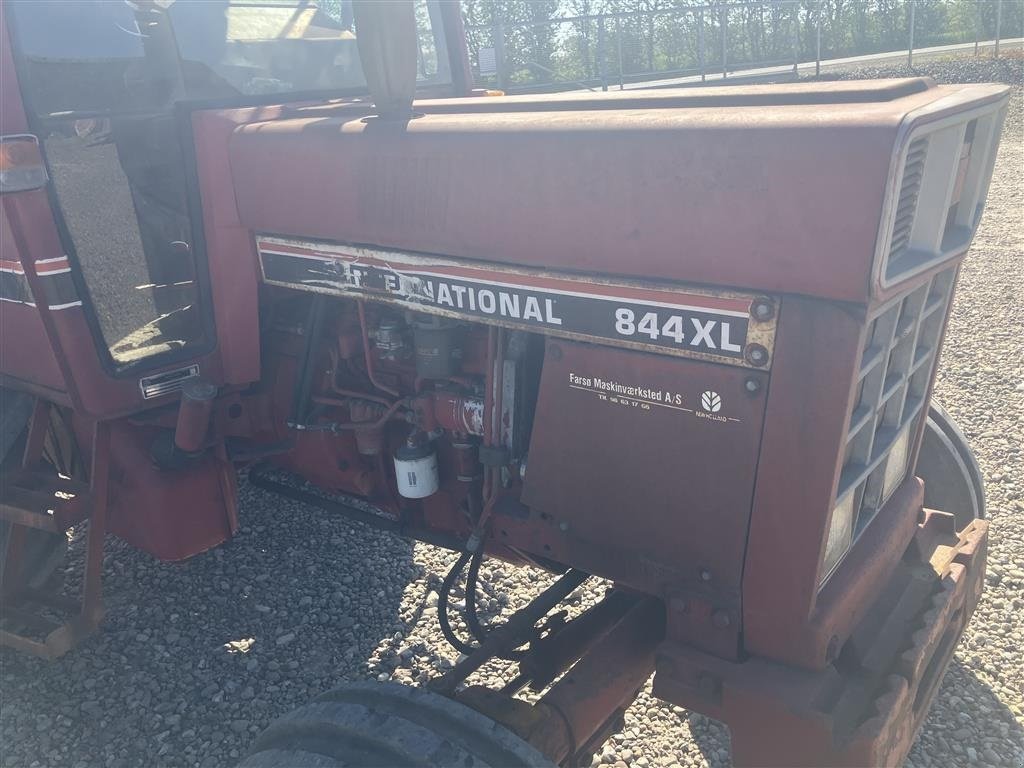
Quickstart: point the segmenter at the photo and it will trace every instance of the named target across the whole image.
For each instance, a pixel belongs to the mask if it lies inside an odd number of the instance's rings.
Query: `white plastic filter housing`
[[[437,492],[439,485],[439,476],[438,461],[436,453],[431,451],[428,455],[416,458],[401,458],[396,456],[394,460],[397,488],[400,495],[405,498],[414,499],[426,498]]]

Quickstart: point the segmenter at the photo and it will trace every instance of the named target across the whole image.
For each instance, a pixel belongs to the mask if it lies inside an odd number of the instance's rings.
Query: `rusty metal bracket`
[[[957,641],[976,606],[983,586],[988,523],[978,519],[957,534],[952,515],[927,510],[894,574],[882,588],[878,599],[827,668],[815,672],[755,657],[739,662],[718,658],[670,640],[659,649],[653,694],[658,697],[725,722],[732,732],[733,763],[738,766],[848,766],[901,765],[923,721]]]
[[[42,640],[6,628],[0,629],[0,645],[14,648],[47,659],[59,658],[95,631],[103,619],[102,586],[103,544],[106,531],[109,471],[109,425],[105,422],[96,422],[89,484],[65,478],[44,476],[35,470],[41,457],[52,405],[37,400],[31,423],[22,468],[4,477],[0,483],[0,518],[11,525],[5,556],[3,577],[4,591],[0,608],[0,620],[5,624],[12,622],[43,636]],[[89,522],[84,579],[80,601],[30,588],[25,584],[22,563],[27,532],[31,527],[61,534],[86,518]],[[69,617],[59,625],[40,614],[44,610],[65,614]]]

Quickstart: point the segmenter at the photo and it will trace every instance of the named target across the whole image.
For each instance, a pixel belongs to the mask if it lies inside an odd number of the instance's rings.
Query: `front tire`
[[[924,506],[930,508],[954,514],[957,530],[963,530],[972,520],[985,518],[985,508],[983,475],[965,436],[944,408],[934,400],[930,406],[917,464],[916,475],[924,481]]]
[[[418,766],[437,767],[460,766],[464,768],[531,766],[554,768],[553,764],[538,751],[507,729],[466,706],[425,689],[390,683],[363,682],[350,684],[334,690],[272,723],[258,738],[248,756],[239,764],[239,768],[338,768],[342,766]]]

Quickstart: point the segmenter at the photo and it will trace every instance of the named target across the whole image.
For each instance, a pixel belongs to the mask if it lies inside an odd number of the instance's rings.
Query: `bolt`
[[[710,570],[706,568],[704,568],[699,571],[699,574],[701,581],[708,582],[712,580],[712,574]]]
[[[744,385],[745,389],[748,393],[753,394],[757,393],[761,389],[761,384],[760,380],[752,377],[750,377],[745,380]]]
[[[564,521],[559,523],[559,529],[564,532],[568,531],[570,526],[568,522]]]
[[[712,622],[714,627],[720,629],[724,629],[730,626],[731,622],[731,618],[726,610],[721,609],[714,612],[712,616]]]
[[[685,599],[678,597],[671,598],[670,604],[672,611],[678,613],[687,613],[689,610],[689,604]]]
[[[770,320],[774,315],[775,311],[774,306],[768,299],[759,299],[753,302],[751,309],[751,314],[754,319],[758,321],[763,322]]]
[[[765,365],[768,361],[768,352],[766,348],[759,344],[754,343],[747,346],[746,351],[746,359],[753,365],[759,367]]]

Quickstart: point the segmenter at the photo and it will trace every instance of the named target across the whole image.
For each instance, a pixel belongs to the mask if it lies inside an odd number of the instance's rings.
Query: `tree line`
[[[1024,36],[1024,1],[976,0],[780,0],[498,0],[461,0],[471,59],[480,83],[511,87],[541,83],[610,81],[650,73],[720,71],[724,63],[730,70],[745,65],[814,60],[820,40],[821,58],[828,58],[907,49],[912,15],[915,48],[992,39],[996,34],[997,14],[1001,38]]]

